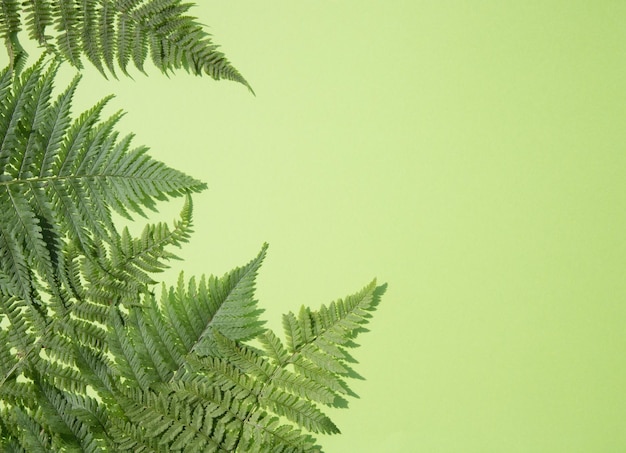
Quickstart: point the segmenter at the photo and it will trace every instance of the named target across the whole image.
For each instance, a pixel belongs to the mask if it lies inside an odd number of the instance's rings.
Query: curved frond
[[[314,441],[295,427],[314,433],[338,433],[339,429],[322,410],[320,405],[336,405],[343,401],[342,395],[351,393],[344,380],[354,375],[348,363],[353,361],[345,349],[355,345],[354,338],[367,322],[385,288],[373,282],[357,293],[314,311],[303,307],[298,316],[288,313],[284,319],[288,343],[284,343],[273,332],[261,328],[257,319],[253,289],[256,273],[265,253],[265,246],[259,255],[247,265],[219,278],[201,279],[198,285],[193,278],[186,283],[181,273],[177,287],[163,290],[160,307],[150,294],[141,306],[131,307],[128,315],[116,311],[112,313],[110,333],[113,337],[110,342],[127,395],[133,402],[120,402],[127,417],[116,425],[128,443],[129,448],[155,448],[153,443],[141,444],[140,440],[147,435],[159,438],[172,448],[187,442],[204,446],[214,442],[213,449],[238,447],[229,451],[314,451]],[[180,411],[175,419],[162,407],[166,404],[155,395],[168,395],[168,404],[177,404]],[[199,434],[194,431],[206,423],[209,407],[219,403],[219,412],[211,416],[214,420]],[[220,424],[225,424],[232,436],[229,441],[222,437]],[[244,343],[250,339],[259,340],[262,350]],[[251,320],[254,331],[252,335],[246,326]],[[138,394],[133,389],[139,387],[149,392]],[[149,431],[142,431],[150,419]],[[190,414],[205,414],[194,419]]]
[[[140,296],[147,291],[148,285],[156,284],[151,275],[162,271],[168,267],[167,261],[178,258],[175,254],[169,251],[168,246],[178,246],[187,241],[192,231],[192,204],[191,197],[187,195],[179,220],[174,222],[174,228],[170,230],[167,224],[163,223],[146,225],[140,237],[134,239],[126,227],[120,235],[116,235],[108,246],[96,239],[92,254],[87,258],[82,259],[81,271],[86,283],[86,291],[83,297],[88,298],[90,302],[103,304],[108,306],[114,303],[134,304],[138,302]]]
[[[82,68],[82,60],[84,56],[106,77],[107,73],[115,74],[116,67],[126,74],[130,62],[143,73],[145,61],[149,58],[164,74],[180,69],[196,75],[206,74],[216,80],[225,79],[242,83],[252,91],[249,84],[212,41],[211,37],[193,15],[188,14],[191,4],[178,0],[31,0],[23,2],[16,0],[6,0],[0,3],[0,37],[4,39],[12,66],[18,68],[24,65],[26,54],[18,39],[18,32],[23,28],[28,32],[28,36],[46,49],[56,54],[78,68]]]
[[[21,29],[20,7],[22,6],[18,0],[5,0],[0,3],[0,35],[4,40],[12,67],[19,72],[25,63],[27,55],[18,38],[18,34]]]
[[[61,281],[64,261],[60,259],[64,239],[77,242],[82,253],[90,255],[102,240],[115,247],[120,241],[111,217],[111,209],[129,217],[129,212],[143,213],[142,207],[154,208],[155,200],[203,190],[204,184],[149,157],[144,146],[130,151],[130,136],[118,142],[114,127],[121,117],[119,112],[101,123],[100,117],[109,97],[103,100],[72,121],[70,114],[71,102],[78,80],[76,79],[54,101],[51,96],[53,81],[59,65],[53,64],[47,67],[41,62],[15,77],[10,87],[10,71],[5,70],[0,79],[0,137],[0,273],[10,278],[7,290],[25,300],[33,300],[32,270],[51,288]],[[189,229],[184,226],[171,236],[163,225],[146,230],[142,243],[156,251],[157,245],[147,243],[153,241],[177,243],[185,239]],[[135,260],[135,266],[153,272],[158,265],[147,251],[140,260]],[[129,250],[121,250],[121,254],[133,253]]]
[[[215,330],[232,340],[243,341],[251,339],[263,332],[263,322],[259,320],[260,310],[254,297],[254,286],[257,273],[266,253],[266,243],[257,257],[244,266],[233,270],[220,278],[215,277],[201,278],[198,285],[193,277],[186,286],[181,273],[177,287],[162,292],[162,307],[171,323],[176,336],[186,351],[204,355],[215,355],[214,334]]]
[[[365,330],[363,326],[369,322],[372,310],[374,310],[386,288],[385,284],[377,287],[375,279],[359,292],[344,299],[340,299],[315,311],[302,307],[297,317],[291,312],[283,316],[283,324],[287,341],[286,347],[290,354],[289,362],[298,374],[323,386],[334,392],[340,393],[351,393],[343,378],[355,375],[348,364],[349,356],[344,348],[356,346],[353,340],[358,333]]]

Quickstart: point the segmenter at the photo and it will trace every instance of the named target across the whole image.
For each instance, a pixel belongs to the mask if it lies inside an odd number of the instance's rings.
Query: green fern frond
[[[136,388],[128,388],[125,394],[127,400],[123,402],[125,418],[111,421],[125,438],[120,439],[124,448],[139,451],[146,449],[150,451],[180,451],[183,441],[187,435],[186,431],[191,431],[194,444],[204,451],[231,452],[236,440],[232,435],[239,432],[222,417],[217,422],[213,418],[224,414],[224,407],[237,406],[238,402],[233,401],[228,396],[213,392],[212,398],[216,403],[203,406],[188,404],[175,393],[156,393]],[[175,450],[171,444],[177,445]]]
[[[12,425],[21,427],[18,432],[16,429],[15,437],[19,439],[19,447],[17,442],[10,446],[9,442],[0,444],[4,448],[0,451],[21,451],[25,453],[47,453],[51,451],[52,447],[52,441],[51,437],[41,424],[36,421],[30,414],[18,407],[12,407],[10,416],[8,417]],[[5,439],[7,437],[1,436]]]
[[[182,273],[180,276],[177,288],[162,291],[161,302],[165,313],[172,324],[173,330],[186,351],[192,351],[201,355],[210,355],[215,353],[213,332],[218,331],[223,335],[233,340],[242,341],[248,340],[263,332],[263,322],[259,320],[260,310],[254,297],[254,284],[257,273],[266,253],[267,245],[264,245],[259,255],[245,266],[237,268],[221,277],[201,278],[198,285],[192,277],[186,289]]]
[[[0,15],[0,37],[7,39],[7,38],[20,31],[20,24],[19,3],[14,1],[3,1],[0,7],[1,14]]]
[[[46,377],[46,381],[55,387],[62,389],[68,392],[68,394],[85,394],[87,386],[84,380],[78,371],[71,367],[62,365],[56,362],[47,361],[46,365],[39,368],[41,372],[45,373]]]
[[[258,394],[258,401],[261,407],[267,408],[278,415],[283,416],[314,433],[335,433],[339,432],[338,428],[331,422],[329,418],[318,409],[315,404],[306,399],[285,391],[278,385],[281,381],[274,378],[278,368],[253,350],[243,345],[238,344],[217,333],[216,337],[218,346],[223,356],[228,357],[229,361],[238,367],[243,373],[251,376],[261,385]]]
[[[300,373],[321,383],[325,381],[336,389],[342,388],[347,390],[340,380],[330,378],[335,375],[348,375],[350,372],[345,363],[346,353],[341,349],[350,346],[352,340],[369,320],[371,316],[370,312],[375,308],[385,290],[386,286],[375,286],[377,282],[373,281],[359,292],[342,300],[331,303],[328,307],[322,306],[319,311],[313,311],[307,308],[302,308],[298,317],[291,312],[283,316],[283,325],[287,339],[287,347],[292,356],[290,361]]]
[[[199,353],[203,355],[217,354],[218,350],[214,346],[215,336],[224,332],[238,341],[252,338],[263,331],[258,316],[260,312],[253,297],[254,279],[265,254],[265,245],[259,255],[244,267],[235,269],[221,278],[210,277],[208,281],[203,277],[198,285],[193,277],[186,285],[182,273],[176,289],[163,287],[160,307],[152,295],[146,294],[143,304],[131,307],[129,316],[114,313],[107,323],[113,327],[111,342],[123,376],[138,382],[145,388],[156,382],[169,382],[175,373],[182,375],[185,370],[185,357],[192,353]]]
[[[157,283],[150,275],[162,271],[168,267],[167,261],[178,257],[167,249],[171,246],[178,246],[187,241],[192,231],[192,204],[191,197],[187,195],[179,220],[175,220],[171,230],[165,223],[147,224],[139,238],[133,238],[126,227],[120,235],[116,235],[108,246],[98,239],[94,239],[93,253],[87,258],[83,258],[81,265],[81,272],[85,280],[86,288],[84,297],[91,302],[107,305],[114,303],[137,303],[139,296],[147,290],[148,286]],[[99,322],[103,323],[105,318],[99,318]],[[98,320],[98,318],[88,318],[92,320]]]
[[[321,448],[315,444],[315,440],[312,436],[303,433],[298,429],[290,425],[284,423],[277,417],[269,415],[263,412],[252,412],[245,425],[237,451],[240,452],[246,452],[263,453],[268,451],[286,453],[317,453],[321,452]]]
[[[63,445],[67,448],[79,448],[83,447],[81,440],[81,433],[84,437],[84,431],[81,427],[79,421],[71,415],[71,406],[67,399],[65,394],[49,384],[44,380],[35,375],[33,378],[38,398],[37,400],[39,404],[34,414],[35,420],[41,424],[47,432],[53,433],[57,444]]]
[[[3,288],[3,292],[9,294],[18,295],[25,300],[30,300],[31,288],[30,274],[27,262],[22,245],[18,243],[14,240],[14,234],[9,221],[14,220],[14,216],[9,217],[8,212],[0,213],[0,264],[2,272],[6,277],[7,281]]]
[[[78,68],[82,68],[82,56],[86,57],[106,78],[107,71],[115,76],[116,65],[126,75],[130,61],[143,73],[145,62],[149,56],[155,66],[165,73],[180,69],[196,75],[206,74],[216,80],[225,79],[242,83],[252,91],[250,85],[217,48],[210,36],[193,16],[187,14],[192,5],[178,0],[140,0],[136,1],[110,0],[33,0],[26,2],[15,0],[3,0],[0,6],[0,36],[4,39],[12,67],[20,68],[24,63],[26,54],[18,39],[18,33],[23,28],[27,30],[29,38]]]
[[[150,375],[150,368],[144,366],[136,349],[133,344],[131,339],[125,332],[125,321],[123,315],[117,310],[112,310],[110,326],[111,332],[108,343],[111,352],[116,359],[116,368],[118,373],[125,381],[129,381],[137,384],[142,388],[146,389],[152,384],[153,380]]]
[[[26,28],[29,33],[29,37],[37,42],[45,47],[50,37],[45,34],[46,28],[53,24],[53,15],[50,0],[30,0],[24,4],[27,19],[26,20]]]
[[[16,1],[9,0],[0,2],[0,36],[4,39],[12,69],[13,67],[18,73],[24,65],[27,55],[24,49],[21,45],[18,38],[18,34],[21,29],[20,4]]]
[[[82,254],[90,254],[102,239],[111,243],[118,235],[111,219],[111,208],[126,216],[131,210],[143,214],[142,206],[154,208],[154,200],[203,190],[203,184],[148,157],[144,147],[129,151],[130,136],[117,143],[117,133],[112,129],[121,117],[120,112],[102,123],[98,120],[109,98],[104,99],[72,122],[70,116],[71,101],[77,85],[77,79],[51,104],[51,91],[58,64],[51,64],[44,73],[44,64],[40,62],[15,79],[10,87],[7,82],[10,72],[6,69],[0,78],[0,92],[5,94],[0,100],[0,204],[2,208],[0,215],[0,272],[11,280],[7,290],[25,300],[31,300],[33,291],[30,273],[33,269],[52,289],[56,282],[68,280],[62,275],[64,261],[60,259],[63,237],[78,242]],[[169,236],[173,244],[186,240],[187,229],[181,226],[178,235]],[[163,226],[158,226],[147,232],[146,236],[168,236]],[[155,262],[146,258],[139,264],[154,270]]]
[[[129,316],[128,331],[137,342],[142,342],[140,347],[150,356],[145,359],[145,365],[158,364],[155,368],[161,378],[162,382],[168,382],[177,371],[184,368],[185,358],[187,352],[180,342],[169,320],[165,318],[155,298],[151,296],[146,298],[143,310],[133,310]]]
[[[80,33],[79,28],[81,23],[81,19],[79,15],[80,11],[74,0],[58,0],[54,2],[52,12],[55,24],[55,31],[59,32],[57,39],[57,43],[59,51],[70,63],[78,68],[82,67],[80,59],[81,50],[80,41]]]
[[[17,360],[15,356],[11,351],[12,346],[9,335],[8,329],[4,328],[0,328],[0,376],[6,376],[9,371],[17,364]],[[0,324],[2,324],[2,321],[7,318],[4,316],[0,316]],[[5,300],[0,301],[4,304]]]
[[[116,447],[115,443],[108,432],[111,426],[107,409],[96,399],[89,396],[81,395],[68,394],[67,397],[71,404],[72,408],[71,413],[81,422],[86,426],[88,426],[94,438],[99,445],[102,451],[115,451]]]
[[[18,349],[20,355],[24,355],[36,340],[32,327],[32,323],[25,314],[28,309],[27,303],[18,297],[13,296],[11,297],[2,297],[2,303],[0,306],[10,326],[7,332],[7,337],[10,345]]]
[[[14,379],[4,382],[0,389],[0,396],[4,405],[10,405],[14,407],[35,407],[37,399],[32,384],[27,382],[19,382]]]

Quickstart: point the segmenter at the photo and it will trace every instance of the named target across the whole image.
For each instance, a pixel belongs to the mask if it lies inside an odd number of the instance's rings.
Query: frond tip
[[[216,80],[225,79],[242,83],[252,92],[250,85],[213,42],[211,37],[193,16],[187,14],[192,5],[178,0],[68,0],[19,2],[12,0],[2,2],[0,13],[0,35],[4,40],[12,67],[19,68],[24,64],[26,53],[17,38],[18,32],[23,28],[38,45],[54,53],[77,68],[82,68],[84,56],[106,77],[108,73],[115,75],[116,68],[128,76],[128,67],[131,62],[139,70],[144,72],[144,65],[148,57],[164,74],[180,69],[196,75],[206,74]]]

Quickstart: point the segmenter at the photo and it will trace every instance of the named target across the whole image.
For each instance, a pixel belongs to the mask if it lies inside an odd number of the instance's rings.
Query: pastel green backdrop
[[[107,93],[117,93],[109,112],[122,108],[128,112],[120,128],[137,133],[136,143],[149,145],[154,156],[209,183],[209,190],[195,198],[195,235],[179,254],[185,259],[163,277],[172,284],[181,268],[188,274],[221,273],[252,258],[265,240],[271,247],[258,281],[258,296],[272,327],[280,329],[280,315],[303,304],[316,306],[355,291],[375,276],[390,287],[355,355],[363,380],[352,385],[361,398],[332,414],[344,434],[320,439],[327,452],[626,452],[626,353],[626,240],[626,3],[619,1],[317,1],[292,0],[219,2],[203,1],[194,11],[256,91],[257,98],[236,84],[179,74],[167,80],[152,69],[150,79],[135,73],[135,80],[106,81],[89,70],[77,100],[84,109]],[[181,205],[175,202],[162,206],[162,218],[173,218]]]

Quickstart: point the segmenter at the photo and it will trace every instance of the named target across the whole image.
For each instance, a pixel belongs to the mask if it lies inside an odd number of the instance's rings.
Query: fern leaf
[[[222,356],[228,357],[228,360],[239,368],[246,374],[251,375],[255,380],[263,383],[269,381],[276,367],[277,366],[271,364],[268,360],[257,353],[251,348],[235,342],[216,332],[215,337],[218,349]]]
[[[25,382],[19,382],[15,379],[11,379],[3,383],[3,384],[0,388],[0,394],[4,405],[10,405],[13,407],[32,407],[36,406],[36,396],[32,384]]]
[[[37,421],[19,407],[12,407],[14,423],[20,428],[19,430],[20,444],[24,446],[27,450],[22,450],[28,452],[47,453],[51,451],[52,440],[50,436],[43,427]],[[6,451],[10,451],[8,448]]]
[[[18,38],[18,34],[21,29],[20,4],[17,0],[5,0],[0,3],[0,36],[4,39],[8,54],[11,67],[19,73],[24,64],[27,55],[24,49],[21,45]]]
[[[39,405],[35,414],[35,419],[45,427],[46,431],[53,433],[61,439],[62,445],[69,447],[80,447],[81,442],[77,432],[76,420],[70,414],[71,407],[64,394],[37,376],[33,376],[38,397]]]
[[[112,422],[126,438],[123,446],[138,451],[141,447],[151,451],[161,451],[167,449],[167,444],[176,442],[179,434],[186,430],[191,430],[195,437],[203,439],[201,443],[205,445],[206,451],[212,451],[227,452],[232,451],[226,441],[225,430],[218,422],[213,426],[211,412],[205,409],[205,417],[199,430],[191,422],[195,408],[190,407],[174,393],[164,394],[157,394],[135,388],[127,391],[126,395],[127,401],[123,403],[125,416],[129,422],[121,420],[112,420]],[[226,406],[229,402],[215,394],[219,402],[213,408],[218,408],[222,405]],[[223,409],[218,412],[223,413]]]
[[[276,364],[280,366],[284,366],[288,363],[290,355],[285,348],[281,340],[271,330],[267,330],[261,334],[258,338],[267,354],[274,362]]]
[[[39,159],[35,161],[34,166],[40,170],[38,174],[40,179],[48,178],[52,176],[57,157],[63,140],[71,123],[70,111],[73,97],[81,77],[76,76],[62,94],[58,96],[54,104],[46,113],[45,121],[41,129],[41,132],[44,138],[44,150]]]
[[[82,64],[80,58],[81,51],[80,44],[80,33],[79,29],[81,22],[81,18],[79,14],[79,9],[75,7],[74,0],[56,0],[53,11],[56,25],[55,29],[59,33],[57,37],[57,43],[60,54],[67,59],[70,63],[78,68],[82,68]]]
[[[315,312],[303,307],[298,318],[292,312],[283,316],[283,325],[286,333],[288,349],[292,355],[289,360],[298,374],[321,385],[338,394],[349,394],[349,389],[341,376],[350,377],[353,373],[346,363],[348,356],[342,348],[348,347],[354,337],[368,321],[371,312],[377,305],[380,297],[385,290],[385,286],[379,286],[373,281],[361,291],[345,299],[331,303],[328,307],[324,306]]]
[[[53,289],[58,281],[67,283],[62,266],[65,261],[60,259],[63,238],[77,241],[83,254],[91,255],[101,238],[113,244],[118,234],[111,219],[111,208],[127,216],[130,210],[143,214],[142,206],[154,207],[154,200],[204,189],[203,184],[150,158],[143,147],[129,152],[130,137],[116,143],[117,134],[113,129],[121,117],[119,112],[103,122],[99,121],[103,109],[110,98],[104,99],[72,122],[70,118],[71,102],[78,82],[77,78],[51,103],[52,84],[59,66],[53,63],[44,72],[45,64],[41,61],[8,84],[10,71],[5,71],[0,78],[0,128],[0,203],[2,207],[0,233],[0,273],[9,277],[10,292],[26,300],[33,300],[32,269]],[[177,238],[160,225],[149,231],[146,236],[160,236],[159,240],[176,244],[186,239],[187,229],[176,228]],[[135,269],[145,268],[135,276],[144,283],[148,281],[144,272],[161,266],[150,253],[144,253],[143,259],[137,259]],[[158,258],[173,257],[162,254]],[[154,251],[159,246],[152,244]]]
[[[13,222],[14,227],[15,217],[9,217],[7,212],[0,213],[0,264],[2,271],[8,278],[8,285],[3,288],[5,292],[18,296],[24,300],[30,300],[31,288],[32,290],[30,274],[27,261],[22,246],[14,240],[15,236],[14,232],[14,228],[11,228]]]
[[[113,300],[129,303],[134,301],[147,290],[147,286],[156,283],[149,274],[159,272],[168,267],[166,261],[176,259],[176,255],[168,251],[169,246],[178,246],[187,241],[192,231],[192,198],[188,195],[181,212],[180,221],[174,221],[174,227],[171,231],[165,223],[147,224],[140,238],[132,238],[126,228],[120,236],[115,236],[108,248],[110,253],[106,253],[107,247],[97,240],[94,252],[90,259],[83,260],[82,267],[82,272],[87,283],[86,294],[91,301],[109,305]]]
[[[225,79],[242,83],[252,91],[249,84],[212,42],[211,37],[197,21],[195,17],[188,14],[191,5],[180,0],[33,0],[22,2],[15,0],[4,0],[0,5],[0,37],[4,38],[12,68],[20,69],[27,55],[16,36],[23,26],[28,32],[28,37],[78,68],[82,68],[81,57],[85,57],[106,77],[107,71],[115,76],[116,63],[123,73],[128,75],[127,67],[131,61],[140,71],[144,72],[144,64],[148,57],[164,74],[181,68],[195,75],[205,74],[216,80]]]
[[[132,42],[136,26],[134,22],[128,16],[121,14],[117,21],[117,34],[115,43],[117,52],[117,58],[118,64],[124,74],[129,75],[126,69],[131,58],[133,46]],[[114,42],[107,42],[106,45],[112,48]],[[140,69],[144,69],[141,66]]]
[[[288,424],[282,424],[280,418],[260,412],[256,412],[251,414],[246,423],[241,438],[238,451],[261,453],[268,451],[286,453],[308,453],[321,452],[321,448],[315,444],[314,439],[309,435],[304,434],[299,430]]]
[[[186,290],[182,273],[179,279],[178,287],[162,293],[162,305],[178,337],[186,350],[205,355],[214,354],[214,343],[213,332],[218,331],[223,335],[232,340],[244,341],[253,338],[264,330],[258,316],[261,312],[254,297],[254,284],[257,273],[266,253],[267,245],[264,245],[259,255],[245,266],[237,268],[220,278],[212,277],[208,279],[202,278],[198,286],[192,278]]]
[[[20,160],[12,151],[17,148],[24,148],[27,138],[31,133],[27,126],[33,115],[33,98],[39,98],[41,73],[39,65],[35,65],[24,72],[23,76],[15,79],[10,90],[5,93],[5,97],[0,101],[0,111],[2,115],[0,122],[0,174],[6,174],[16,178],[18,169],[10,165],[11,160],[16,161]]]
[[[195,355],[191,355],[187,357],[187,364],[192,373],[186,374],[183,379],[199,383],[203,383],[208,386],[215,386],[219,388],[223,391],[229,391],[237,399],[244,399],[249,397],[255,393],[256,383],[253,377],[245,373],[226,359],[222,359],[215,357],[199,357]]]
[[[329,343],[344,345],[367,323],[370,316],[369,312],[375,308],[381,295],[385,291],[385,286],[377,287],[375,280],[359,292],[345,299],[332,302],[328,307],[322,306],[318,313],[305,308],[301,310],[298,319],[291,313],[284,316],[283,322],[288,340],[288,346],[291,353],[301,352],[305,345],[311,345],[320,349],[327,348]]]
[[[26,29],[28,30],[30,38],[36,41],[41,45],[47,46],[48,37],[45,33],[46,27],[53,25],[53,20],[52,9],[50,4],[50,0],[30,0],[25,2],[26,18]]]
[[[72,407],[71,414],[86,426],[88,426],[93,436],[93,441],[101,449],[98,451],[113,451],[115,448],[115,443],[108,433],[110,425],[107,408],[101,404],[95,399],[91,397],[82,395],[68,394],[67,397],[70,402]]]
[[[19,7],[20,5],[18,1],[13,0],[5,1],[7,0],[1,2],[0,9],[1,12],[0,17],[0,37],[6,39],[20,31],[20,20]]]
[[[217,333],[216,338],[221,353],[232,363],[240,368],[242,372],[253,377],[257,383],[262,384],[258,393],[258,400],[262,407],[268,408],[278,415],[284,416],[288,419],[309,430],[318,433],[332,433],[339,432],[336,426],[331,422],[329,418],[318,409],[315,404],[303,398],[285,391],[274,384],[278,367],[270,363],[263,357],[243,345],[239,345],[223,336]]]
[[[116,359],[117,368],[122,378],[137,384],[142,388],[148,388],[152,381],[148,374],[148,369],[144,368],[140,358],[127,335],[125,335],[125,322],[118,310],[112,310],[111,323],[110,325],[111,333],[108,344],[111,352]]]
[[[101,57],[109,71],[115,76],[114,56],[115,30],[115,20],[116,10],[112,1],[102,1],[100,7],[98,14],[98,41],[101,52]]]
[[[138,315],[138,310],[131,310],[128,317],[128,323],[134,327],[126,330],[126,331],[133,345],[145,372],[149,377],[149,386],[156,382],[167,382],[179,365],[167,352],[167,348],[160,343],[160,337],[146,321],[145,317]]]
[[[101,52],[99,47],[98,24],[98,15],[97,4],[100,3],[95,0],[81,0],[80,4],[81,30],[81,35],[82,49],[87,58],[98,70],[106,79],[106,74],[102,62]]]
[[[187,352],[162,314],[154,297],[148,297],[148,307],[143,311],[147,315],[144,317],[137,316],[137,327],[140,332],[139,337],[147,336],[154,345],[154,349],[146,344],[146,349],[150,355],[150,361],[162,364],[159,368],[164,375],[164,381],[170,380],[174,373],[185,366],[185,356]],[[142,340],[145,342],[149,340]]]
[[[270,387],[264,394],[261,402],[275,413],[285,417],[312,432],[330,434],[340,432],[334,423],[312,403],[305,399],[299,398],[294,395],[276,388]]]
[[[87,387],[85,381],[77,370],[72,367],[67,366],[63,366],[55,362],[48,361],[45,366],[40,367],[39,370],[46,375],[46,380],[55,387],[65,390],[70,394],[85,394]]]
[[[8,331],[4,329],[0,329],[0,376],[7,376],[16,364],[17,362],[15,355],[11,351],[11,345]],[[1,303],[9,302],[6,300],[1,300]],[[0,324],[4,320],[4,316],[0,320]]]

